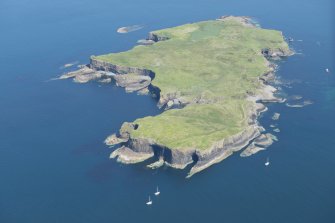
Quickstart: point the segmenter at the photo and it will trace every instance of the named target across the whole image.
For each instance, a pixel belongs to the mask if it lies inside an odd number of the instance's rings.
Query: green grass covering
[[[132,133],[132,137],[140,137],[151,138],[164,145],[174,148],[190,148],[205,149],[209,147],[215,142],[243,130],[248,125],[245,120],[247,105],[245,98],[246,92],[256,92],[259,84],[258,77],[268,71],[267,61],[260,52],[263,48],[280,49],[289,53],[289,48],[282,35],[279,31],[250,27],[246,26],[237,20],[232,19],[223,21],[207,21],[179,26],[153,32],[158,35],[169,37],[169,40],[158,42],[149,46],[137,46],[130,50],[125,52],[109,54],[96,57],[96,59],[118,65],[151,69],[156,75],[152,83],[161,89],[161,95],[176,93],[188,101],[199,97],[216,100],[215,104],[201,105],[197,104],[188,106],[183,109],[167,111],[160,115],[136,120],[140,127]]]
[[[188,148],[205,149],[212,145],[213,142],[219,141],[226,137],[236,134],[242,131],[246,125],[246,120],[244,116],[246,105],[246,101],[232,100],[224,104],[212,104],[190,105],[180,110],[175,109],[169,110],[160,115],[136,120],[140,127],[132,133],[132,137],[145,137],[154,139],[161,144],[171,148],[183,149]]]

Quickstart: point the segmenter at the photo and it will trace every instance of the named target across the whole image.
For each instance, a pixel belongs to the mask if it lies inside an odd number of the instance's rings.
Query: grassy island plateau
[[[71,72],[62,76],[62,78],[74,77],[76,82],[85,82],[95,79],[107,83],[114,80],[118,86],[124,87],[128,92],[136,91],[141,94],[151,94],[157,98],[159,107],[164,110],[160,115],[140,118],[130,123],[124,123],[121,127],[119,132],[108,137],[105,141],[107,145],[120,145],[110,156],[123,163],[137,163],[155,157],[158,161],[149,166],[155,168],[165,164],[175,168],[185,168],[189,163],[193,165],[188,176],[191,176],[215,163],[219,162],[236,152],[246,148],[242,156],[250,155],[262,150],[271,144],[275,137],[270,134],[263,134],[264,129],[258,123],[257,118],[261,112],[266,111],[264,103],[284,101],[274,95],[276,89],[269,84],[274,77],[275,65],[269,61],[292,55],[293,54],[280,31],[264,29],[253,23],[251,19],[247,17],[223,16],[219,19],[188,24],[166,29],[150,32],[148,38],[139,45],[128,51],[123,52],[91,57],[91,63],[77,71]]]

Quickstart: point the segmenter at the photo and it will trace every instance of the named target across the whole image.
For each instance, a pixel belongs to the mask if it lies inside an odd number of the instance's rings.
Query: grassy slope
[[[164,145],[174,148],[190,148],[205,149],[209,147],[215,142],[243,130],[247,125],[245,115],[248,103],[244,98],[246,91],[256,92],[258,85],[257,78],[268,70],[265,59],[260,52],[264,48],[289,50],[287,45],[279,31],[247,27],[237,21],[230,20],[226,21],[206,21],[153,32],[163,36],[169,36],[169,40],[156,43],[150,46],[137,46],[130,50],[125,52],[98,56],[97,59],[106,61],[119,65],[144,68],[152,70],[157,74],[152,84],[161,89],[161,95],[178,92],[177,94],[190,101],[200,96],[218,101],[214,104],[200,105],[190,105],[183,109],[167,111],[158,116],[144,118],[136,120],[139,125],[138,129],[132,133],[133,137],[140,137],[151,138]]]

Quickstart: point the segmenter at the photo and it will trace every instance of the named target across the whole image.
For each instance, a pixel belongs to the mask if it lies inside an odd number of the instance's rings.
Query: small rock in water
[[[143,28],[143,26],[139,25],[133,25],[131,26],[121,27],[117,29],[117,32],[120,33],[124,34],[127,33],[139,30]]]
[[[280,129],[279,128],[275,128],[274,130],[273,128],[273,131],[278,133],[279,131],[280,133]]]
[[[74,65],[79,63],[79,61],[75,61],[70,63],[65,64],[60,68],[62,69],[69,68],[73,66],[74,66]]]
[[[303,97],[300,95],[293,95],[288,98],[290,100],[301,100]]]
[[[108,77],[109,78],[104,78],[99,80],[98,82],[103,83],[111,83],[112,79]]]
[[[286,103],[286,106],[289,107],[296,108],[300,108],[313,104],[313,101],[309,100],[305,100],[305,101],[293,104],[294,103]]]
[[[163,157],[160,157],[159,160],[158,160],[155,162],[148,165],[147,166],[147,167],[152,169],[156,169],[164,165],[164,161]]]
[[[274,135],[270,133],[267,133],[267,136],[271,138],[272,140],[277,141],[278,141],[278,138]]]
[[[75,64],[70,63],[69,64],[65,64],[64,67],[65,68],[67,68],[73,66]]]
[[[280,117],[280,113],[274,113],[272,117],[272,120],[278,120]]]

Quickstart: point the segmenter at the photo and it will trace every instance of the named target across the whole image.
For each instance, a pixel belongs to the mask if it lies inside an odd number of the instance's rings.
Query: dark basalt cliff
[[[154,79],[155,75],[152,71],[145,69],[133,67],[128,67],[116,65],[104,61],[100,61],[92,57],[90,60],[90,68],[91,68],[98,71],[106,71],[111,72],[117,74],[127,74],[132,73],[145,76],[149,76],[152,79]]]
[[[151,40],[155,42],[168,40],[170,38],[163,36],[161,36],[153,32],[150,32],[148,37],[147,40]]]
[[[141,162],[154,156],[158,159],[162,158],[168,166],[179,169],[183,169],[188,165],[193,163],[194,164],[188,176],[189,177],[198,172],[212,165],[221,161],[236,152],[247,146],[254,139],[261,135],[263,129],[257,125],[252,125],[242,132],[231,137],[216,143],[209,149],[204,151],[193,149],[183,149],[185,150],[172,149],[158,144],[150,139],[134,139],[126,134],[115,136],[118,140],[106,141],[106,145],[113,145],[121,142],[122,147],[112,154],[112,158],[119,156],[122,158],[117,160],[128,164],[133,163]],[[132,153],[128,153],[131,149]]]
[[[136,124],[132,123],[124,123],[121,128],[119,133],[108,137],[105,142],[108,145],[113,146],[117,144],[121,144],[121,148],[112,153],[111,157],[113,158],[118,157],[118,161],[126,164],[141,162],[147,159],[154,157],[158,160],[163,159],[166,165],[179,169],[184,169],[188,164],[193,164],[188,176],[189,177],[198,172],[201,171],[210,166],[221,161],[236,152],[248,146],[255,138],[259,137],[264,130],[261,126],[258,125],[257,118],[261,112],[265,112],[266,108],[263,104],[256,103],[254,107],[250,110],[249,119],[250,126],[240,133],[213,144],[212,147],[206,150],[188,149],[184,149],[180,150],[176,148],[172,149],[157,143],[152,139],[134,138],[131,137],[131,131],[137,128]]]
[[[245,130],[243,132],[221,141],[213,145],[211,149],[204,151],[197,151],[196,153],[198,160],[192,168],[189,173],[188,177],[190,177],[194,174],[201,171],[210,166],[221,161],[236,152],[242,149],[247,146],[250,142],[261,134],[262,128],[256,125],[252,125],[254,126],[250,126]]]

